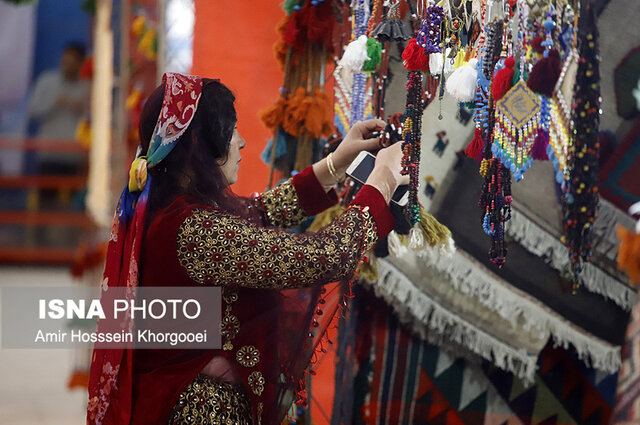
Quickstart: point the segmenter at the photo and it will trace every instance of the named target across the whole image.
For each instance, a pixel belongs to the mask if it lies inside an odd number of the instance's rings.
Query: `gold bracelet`
[[[330,175],[335,179],[336,183],[340,183],[341,181],[338,177],[337,172],[335,168],[333,163],[332,156],[333,152],[331,152],[327,157],[327,165]]]

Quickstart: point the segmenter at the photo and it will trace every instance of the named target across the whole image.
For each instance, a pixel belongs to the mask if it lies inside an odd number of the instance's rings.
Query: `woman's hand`
[[[379,137],[371,138],[366,138],[376,131],[380,131],[384,129],[386,125],[385,121],[378,119],[371,119],[358,122],[353,126],[335,151],[332,156],[334,165],[339,175],[342,175],[347,168],[355,159],[361,151],[372,151],[380,149]]]
[[[388,204],[393,194],[398,186],[409,184],[409,176],[401,174],[402,167],[401,162],[403,156],[402,147],[402,143],[398,142],[386,148],[380,150],[376,157],[375,165],[373,170],[367,179],[366,184],[376,187],[383,196]]]
[[[314,172],[318,180],[327,192],[339,181],[344,180],[345,171],[362,150],[370,151],[380,149],[379,138],[365,138],[375,131],[379,130],[383,130],[386,124],[383,120],[374,119],[359,122],[354,125],[335,151],[331,155],[333,166],[336,175],[331,174],[327,162],[327,157],[312,165]]]

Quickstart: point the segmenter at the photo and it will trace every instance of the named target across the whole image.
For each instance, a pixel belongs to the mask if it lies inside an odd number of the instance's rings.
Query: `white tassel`
[[[418,223],[410,229],[409,236],[409,248],[414,249],[420,249],[425,247],[425,241],[424,236],[422,230]]]
[[[361,72],[365,61],[369,59],[367,52],[367,35],[361,35],[360,37],[352,42],[346,47],[342,58],[339,63],[339,65],[348,70],[355,73]]]
[[[408,252],[407,248],[404,245],[395,231],[392,231],[388,236],[388,247],[390,254],[396,257],[400,257],[404,255]]]
[[[460,102],[470,102],[474,100],[477,87],[477,59],[473,58],[467,63],[461,66],[450,75],[446,82],[446,86],[447,92]]]
[[[432,75],[440,75],[442,72],[443,60],[443,56],[442,52],[438,53],[431,53],[429,56],[429,69]],[[448,74],[454,71],[454,62],[448,57],[451,52],[451,48],[447,48],[445,54],[444,73]]]

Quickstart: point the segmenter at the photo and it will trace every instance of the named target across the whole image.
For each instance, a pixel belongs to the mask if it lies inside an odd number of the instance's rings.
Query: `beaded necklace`
[[[575,65],[578,56],[576,51],[573,48],[565,60],[561,73],[554,92],[554,97],[550,100],[549,122],[549,144],[547,148],[547,153],[554,166],[556,183],[562,184],[565,179],[566,161],[569,147],[572,139],[568,129],[571,127],[571,109],[569,105],[573,99],[565,99],[562,87],[570,76],[568,71]]]
[[[365,111],[365,96],[368,78],[368,74],[364,72],[354,73],[351,94],[352,92],[351,105],[351,125],[352,125],[359,121],[363,120]],[[355,39],[366,33],[369,19],[369,10],[368,1],[364,0],[358,0],[358,3],[355,9],[355,16],[354,29]]]
[[[500,268],[505,264],[507,252],[504,242],[504,223],[510,219],[511,203],[511,173],[502,163],[500,158],[494,157],[491,149],[495,122],[495,108],[490,89],[488,91],[487,112],[487,120],[483,124],[483,133],[484,145],[483,158],[479,172],[485,177],[481,197],[479,201],[479,206],[483,212],[482,221],[483,230],[491,237],[492,243],[489,252],[490,260]],[[483,60],[483,72],[485,76],[491,77],[499,57],[495,52],[502,49],[501,42],[502,35],[505,30],[503,22],[498,21],[487,30],[487,45]]]
[[[572,111],[573,142],[569,148],[567,160],[568,176],[565,186],[563,201],[564,213],[563,225],[565,233],[562,240],[568,247],[574,277],[574,292],[580,285],[580,275],[583,262],[589,261],[592,253],[592,232],[599,202],[598,191],[598,168],[599,149],[598,134],[600,115],[600,84],[598,38],[595,13],[591,4],[583,1],[580,12],[580,21],[579,59],[574,91],[575,105]]]
[[[422,73],[419,71],[410,71],[408,75],[406,108],[403,134],[404,140],[402,144],[403,155],[402,164],[402,175],[409,175],[410,180],[409,191],[409,198],[406,212],[412,225],[417,223],[421,220],[420,207],[418,200],[419,172],[421,137],[421,120],[423,111],[422,102]]]

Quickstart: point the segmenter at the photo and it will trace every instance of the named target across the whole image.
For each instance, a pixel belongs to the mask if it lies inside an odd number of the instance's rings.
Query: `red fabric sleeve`
[[[292,181],[298,196],[299,203],[307,215],[311,216],[319,213],[334,205],[338,202],[337,194],[333,188],[327,193],[315,175],[311,165],[300,172],[293,176]]]
[[[396,226],[395,220],[382,194],[374,187],[370,185],[364,185],[358,192],[352,201],[351,205],[369,206],[369,212],[373,217],[376,224],[379,239],[386,237]]]

